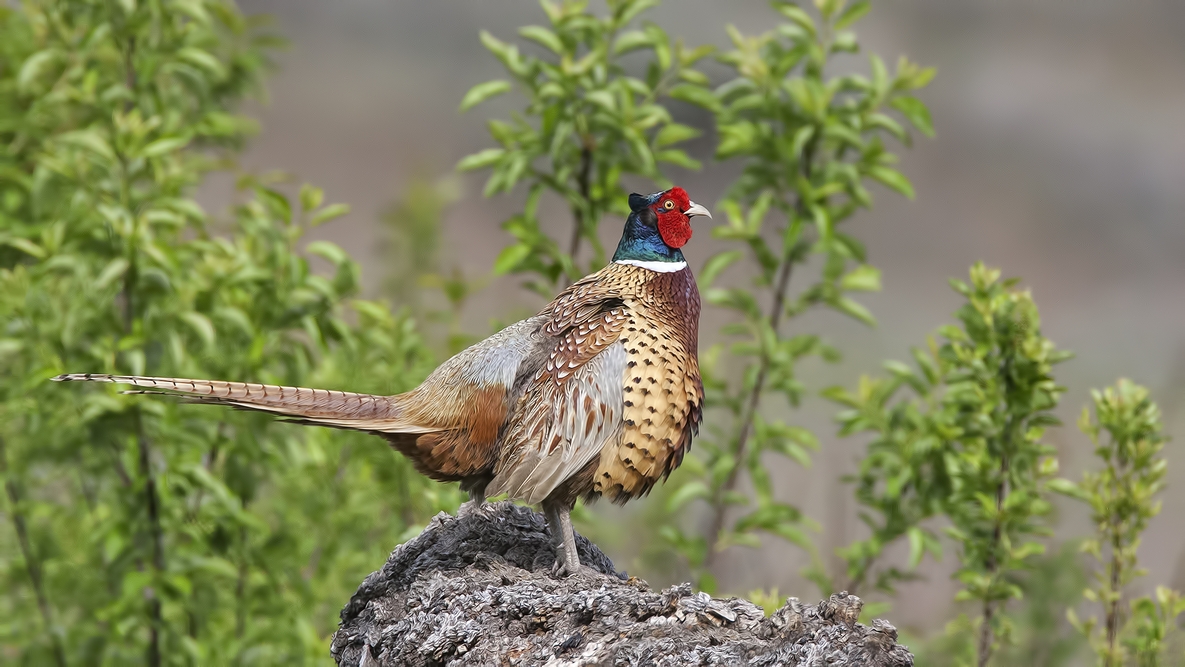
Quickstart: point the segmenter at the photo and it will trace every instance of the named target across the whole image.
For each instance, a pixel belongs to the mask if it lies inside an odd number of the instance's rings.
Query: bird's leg
[[[570,508],[564,504],[554,503],[545,503],[544,508],[556,553],[555,565],[553,572],[560,577],[574,575],[580,568],[579,558],[575,543],[574,532],[570,517]]]
[[[570,507],[563,507],[560,512],[560,522],[562,534],[564,563],[559,574],[564,577],[576,574],[580,567],[579,556],[575,542],[574,529],[570,517]]]
[[[561,523],[559,506],[551,503],[544,503],[543,507],[549,530],[550,541],[556,552],[556,564],[560,563],[563,559],[562,554],[564,547],[562,531],[560,527]]]
[[[469,501],[462,504],[458,510],[458,517],[467,515],[470,513],[481,509],[485,502],[485,485],[468,488]]]

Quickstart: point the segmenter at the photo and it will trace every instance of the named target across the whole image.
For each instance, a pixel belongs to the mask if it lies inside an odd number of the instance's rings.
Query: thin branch
[[[996,507],[997,517],[993,531],[992,542],[986,565],[986,569],[990,576],[994,577],[998,566],[996,559],[996,550],[1000,545],[1002,534],[1002,528],[999,520],[1007,493],[1006,486],[1008,467],[1008,460],[1006,454],[1001,460],[1001,479],[997,488],[996,499]],[[994,632],[991,626],[996,610],[989,594],[984,601],[983,618],[978,645],[978,667],[985,667],[988,663],[993,651],[992,646]]]
[[[235,613],[235,638],[240,639],[244,636],[246,611],[245,604],[245,586],[248,573],[248,565],[247,560],[244,555],[240,560],[237,575],[235,593],[236,604]],[[246,551],[248,535],[245,527],[241,527],[239,536],[240,542]],[[245,511],[247,503],[244,502],[243,506]]]
[[[593,158],[593,141],[591,137],[585,137],[582,143],[580,169],[577,175],[577,183],[583,202],[583,208],[573,207],[574,224],[569,246],[569,255],[575,268],[576,264],[576,257],[579,251],[587,223],[586,216],[591,208],[590,199],[590,176]],[[567,275],[568,285],[572,283],[573,276]]]
[[[705,567],[710,570],[716,560],[725,523],[727,508],[723,501],[724,496],[735,488],[744,459],[745,452],[769,371],[770,361],[769,354],[764,354],[761,359],[757,377],[749,395],[742,418],[735,451],[734,464],[724,484],[720,487],[712,504],[713,515],[708,534],[709,546],[705,559]],[[776,337],[785,311],[785,303],[795,258],[792,248],[784,252],[775,288],[774,297],[769,316],[771,329]],[[805,147],[799,169],[804,177],[810,178],[818,140],[811,142]],[[803,214],[804,205],[800,197],[794,206],[798,214]]]
[[[756,380],[749,394],[737,439],[734,464],[728,476],[718,492],[717,502],[713,503],[714,514],[708,534],[710,541],[709,549],[705,561],[705,567],[711,568],[719,551],[718,547],[723,533],[727,507],[721,500],[726,493],[733,490],[738,480],[743,463],[745,452],[770,366],[769,355],[763,355]],[[776,336],[785,308],[785,301],[794,262],[793,254],[787,252],[780,268],[770,314],[770,325]]]
[[[996,512],[991,543],[987,556],[985,568],[989,575],[994,578],[999,567],[996,556],[1002,540],[1002,531],[1001,518],[1003,514],[1003,508],[1008,492],[1007,485],[1009,470],[1009,456],[1015,431],[1018,425],[1015,415],[1010,415],[1005,426],[1001,445],[1000,480],[996,489]],[[994,637],[994,632],[991,626],[996,610],[991,598],[989,589],[989,595],[984,599],[983,618],[977,650],[977,667],[986,667],[993,652],[992,644]],[[1004,378],[1005,405],[1012,392],[1010,377],[1011,360],[1005,359],[999,374]]]
[[[129,488],[132,486],[133,482],[120,456],[120,452],[117,445],[109,441],[106,441],[107,448],[111,454],[113,467],[123,486]]]
[[[224,430],[225,422],[220,422],[217,427],[215,433],[215,439],[209,450],[202,456],[202,466],[207,472],[212,472],[220,454],[220,445],[223,440],[228,438],[224,434]],[[199,486],[195,497],[187,514],[187,520],[192,521],[196,520],[202,504],[204,500],[205,486]]]
[[[996,560],[996,551],[1001,542],[1002,530],[999,517],[1002,513],[1002,509],[1007,493],[1008,459],[1006,453],[1001,459],[1001,479],[996,491],[996,508],[997,518],[994,526],[991,546],[985,568],[989,575],[994,577],[999,565]],[[988,663],[993,652],[992,645],[994,636],[994,632],[991,626],[996,610],[990,595],[984,599],[983,617],[977,649],[978,667],[985,667]]]
[[[24,513],[21,506],[22,500],[20,489],[15,480],[9,477],[6,444],[5,440],[0,436],[0,472],[5,478],[5,487],[11,506],[10,514],[29,577],[33,587],[38,607],[50,639],[55,660],[59,667],[66,667],[67,663],[64,649],[54,628],[52,613],[45,590],[41,565],[33,551]]]
[[[846,587],[842,589],[853,595],[858,595],[860,590],[866,581],[873,566],[877,559],[877,555],[867,559],[858,573],[850,578]]]
[[[1104,666],[1109,667],[1116,667],[1117,658],[1120,654],[1117,646],[1120,627],[1120,605],[1122,594],[1122,572],[1123,564],[1120,556],[1122,545],[1120,520],[1112,513],[1111,518],[1111,541],[1112,557],[1110,567],[1110,583],[1109,598],[1105,603],[1108,652],[1104,657]]]
[[[155,478],[151,468],[151,445],[144,433],[141,412],[137,409],[135,413],[137,432],[137,447],[139,471],[144,481],[144,499],[148,515],[153,568],[159,576],[165,569],[163,545],[163,529],[161,523],[159,505],[160,501]],[[153,587],[147,587],[144,592],[148,602],[150,619],[149,636],[149,645],[147,651],[147,664],[151,667],[159,667],[161,663],[160,638],[159,634],[163,624],[161,602]]]
[[[160,499],[151,463],[152,456],[151,445],[144,431],[142,412],[136,407],[134,414],[137,449],[138,472],[143,481],[143,497],[148,518],[153,570],[159,576],[165,569],[163,542],[163,531],[160,515]],[[160,667],[162,660],[160,641],[160,633],[163,626],[162,603],[153,587],[149,586],[143,591],[148,603],[149,623],[149,640],[146,657],[148,667]],[[134,293],[138,277],[135,227],[128,244],[130,259],[123,286],[124,321],[125,335],[133,334],[136,317],[136,304]],[[135,92],[138,82],[134,59],[136,47],[135,35],[128,35],[124,51],[125,81],[132,98],[125,103],[125,113],[134,107]],[[121,187],[121,202],[127,210],[132,210],[131,178],[126,160],[122,153],[116,152],[122,168]]]

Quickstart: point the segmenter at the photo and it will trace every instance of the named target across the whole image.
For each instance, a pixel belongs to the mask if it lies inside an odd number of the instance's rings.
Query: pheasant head
[[[614,262],[647,266],[669,264],[681,264],[685,266],[686,261],[680,249],[692,237],[691,218],[698,215],[712,216],[706,208],[690,200],[685,190],[676,186],[669,190],[648,195],[630,194],[629,201],[631,212],[626,222],[622,237],[613,258]]]

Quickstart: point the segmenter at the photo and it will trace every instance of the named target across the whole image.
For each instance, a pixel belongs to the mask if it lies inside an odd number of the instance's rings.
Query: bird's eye
[[[675,204],[674,204],[673,200],[668,200],[664,203],[664,207],[669,210],[674,208]]]

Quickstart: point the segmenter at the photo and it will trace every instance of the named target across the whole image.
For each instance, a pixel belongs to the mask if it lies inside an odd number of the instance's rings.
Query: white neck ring
[[[671,273],[683,270],[687,265],[686,261],[668,262],[635,260],[628,259],[624,260],[615,260],[616,264],[635,266],[656,272],[663,273]]]

